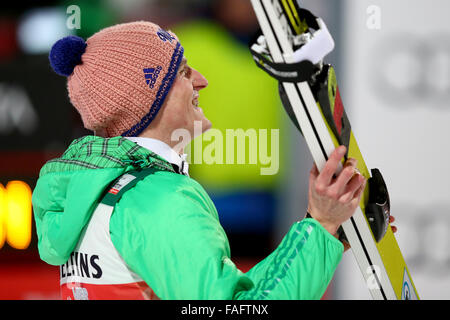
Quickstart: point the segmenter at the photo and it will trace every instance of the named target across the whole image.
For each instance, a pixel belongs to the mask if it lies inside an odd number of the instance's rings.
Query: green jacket
[[[32,198],[38,239],[38,247],[41,259],[52,265],[60,265],[65,263],[76,246],[82,231],[96,207],[104,190],[114,179],[136,167],[152,167],[156,170],[125,193],[115,207],[110,223],[110,233],[113,244],[129,267],[143,279],[161,299],[320,299],[325,291],[342,256],[344,246],[313,219],[305,219],[293,225],[277,248],[267,257],[246,273],[241,272],[230,259],[230,249],[226,234],[220,224],[215,206],[203,188],[194,179],[175,173],[169,163],[150,151],[122,137],[106,138],[87,136],[73,141],[62,157],[47,162],[42,169]]]

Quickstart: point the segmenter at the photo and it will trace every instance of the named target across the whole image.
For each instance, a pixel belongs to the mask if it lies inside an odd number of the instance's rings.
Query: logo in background
[[[168,32],[162,29],[159,29],[157,32],[158,37],[164,42],[169,41],[171,43],[175,38]]]
[[[156,68],[144,68],[143,70],[145,77],[147,85],[152,89],[154,88],[154,85],[162,69],[161,65]]]

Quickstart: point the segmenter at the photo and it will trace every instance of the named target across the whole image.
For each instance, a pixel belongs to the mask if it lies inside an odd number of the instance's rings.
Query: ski
[[[296,0],[251,0],[255,12],[261,29],[255,43],[250,45],[250,49],[257,66],[279,81],[280,96],[287,113],[304,138],[319,171],[323,168],[329,156],[338,145],[345,145],[347,149],[346,159],[350,157],[358,160],[357,168],[368,180],[360,204],[353,217],[342,225],[339,234],[341,240],[349,243],[373,299],[382,300],[399,300],[420,299],[400,249],[389,224],[390,199],[383,177],[378,169],[368,170],[358,146],[343,106],[334,70],[331,65],[324,64],[323,60],[334,48],[334,42],[324,22],[307,10],[300,7]]]

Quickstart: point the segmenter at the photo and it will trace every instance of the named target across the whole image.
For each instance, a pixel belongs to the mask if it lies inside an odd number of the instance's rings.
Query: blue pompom
[[[81,55],[85,52],[86,46],[86,42],[81,38],[77,36],[67,36],[57,41],[53,46],[50,52],[49,57],[50,62],[51,66],[56,73],[60,75],[67,76],[71,75],[76,65],[81,64]]]

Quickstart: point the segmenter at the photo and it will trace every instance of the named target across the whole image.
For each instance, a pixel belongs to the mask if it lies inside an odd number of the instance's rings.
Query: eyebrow
[[[184,57],[183,57],[179,67],[180,69],[186,65],[187,65],[187,59]]]
[[[187,63],[187,58],[183,56],[182,61],[180,63],[179,68],[177,74],[178,75],[185,70],[186,70],[188,78],[191,74],[191,68]]]

